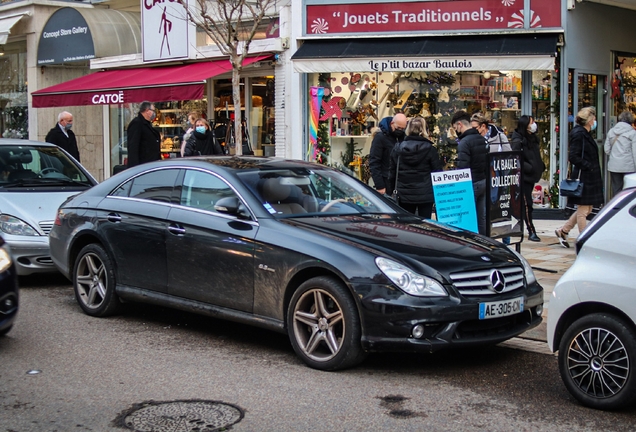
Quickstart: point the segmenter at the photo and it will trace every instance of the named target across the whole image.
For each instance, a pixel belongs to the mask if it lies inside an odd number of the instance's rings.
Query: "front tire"
[[[304,282],[293,295],[288,308],[287,319],[287,325],[291,343],[297,355],[309,366],[316,369],[328,371],[344,369],[356,365],[363,361],[366,355],[361,345],[361,326],[356,306],[347,289],[336,279],[329,277],[317,277]]]
[[[618,409],[634,403],[636,399],[636,380],[634,369],[636,358],[636,335],[630,326],[617,317],[603,312],[582,317],[573,323],[564,334],[559,347],[559,369],[566,388],[581,404],[595,409],[608,410]]]
[[[87,315],[98,317],[105,317],[117,313],[121,306],[121,302],[115,292],[116,285],[114,267],[110,258],[102,246],[98,244],[89,244],[82,249],[78,255],[75,264],[73,274],[73,283],[76,300]]]

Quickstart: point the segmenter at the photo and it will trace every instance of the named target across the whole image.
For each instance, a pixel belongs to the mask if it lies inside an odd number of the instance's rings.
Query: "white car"
[[[50,257],[49,240],[48,235],[52,227],[59,207],[66,199],[95,185],[97,181],[72,157],[56,145],[34,141],[14,139],[0,139],[0,233],[11,249],[17,272],[20,276],[46,272],[58,272]]]
[[[598,409],[616,409],[636,403],[636,188],[624,190],[608,203],[590,223],[576,241],[577,258],[572,266],[557,283],[549,303],[547,328],[548,344],[552,351],[559,351],[559,367],[561,376],[569,392],[583,405]]]

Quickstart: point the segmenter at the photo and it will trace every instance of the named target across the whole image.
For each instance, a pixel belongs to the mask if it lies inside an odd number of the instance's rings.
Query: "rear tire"
[[[598,313],[585,316],[577,320],[566,330],[559,347],[559,369],[566,388],[581,404],[595,409],[608,410],[618,409],[634,403],[636,399],[636,378],[634,369],[636,358],[636,335],[630,326],[621,319],[613,315],[602,313]]]
[[[328,371],[344,369],[353,366],[362,362],[366,356],[361,344],[361,326],[356,306],[347,289],[337,279],[322,276],[310,279],[302,284],[293,295],[290,302],[287,315],[287,325],[291,343],[297,355],[309,366],[316,369]]]
[[[98,244],[89,244],[82,249],[76,258],[73,274],[73,283],[76,300],[87,315],[98,317],[105,317],[117,313],[121,307],[121,303],[115,292],[116,281],[114,267],[110,258],[102,246]]]

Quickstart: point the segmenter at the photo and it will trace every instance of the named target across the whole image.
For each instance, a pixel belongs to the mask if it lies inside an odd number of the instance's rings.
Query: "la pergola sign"
[[[466,0],[391,2],[375,2],[371,1],[359,2],[332,3],[321,1],[316,4],[309,0],[305,6],[305,35],[372,33],[392,33],[426,31],[456,31],[518,29],[557,28],[561,27],[561,2],[557,0]],[[527,18],[526,9],[530,9]],[[526,1],[530,7],[525,8]]]

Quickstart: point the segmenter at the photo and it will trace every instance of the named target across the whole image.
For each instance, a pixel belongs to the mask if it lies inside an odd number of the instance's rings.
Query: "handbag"
[[[398,159],[396,171],[396,175],[394,189],[391,195],[391,199],[392,199],[397,203],[399,198],[399,194],[398,193],[397,188],[399,173],[400,160],[400,156],[398,156]]]
[[[560,195],[564,197],[581,197],[584,185],[579,179],[566,179],[561,181],[559,187],[560,191]],[[580,172],[579,177],[580,179]]]
[[[582,169],[579,169],[578,177],[575,179],[570,179],[568,178],[561,181],[559,187],[559,194],[564,197],[581,197],[583,192],[584,184],[580,179]],[[585,142],[582,145],[582,160],[584,155],[584,150]],[[568,168],[568,173],[572,172]]]

